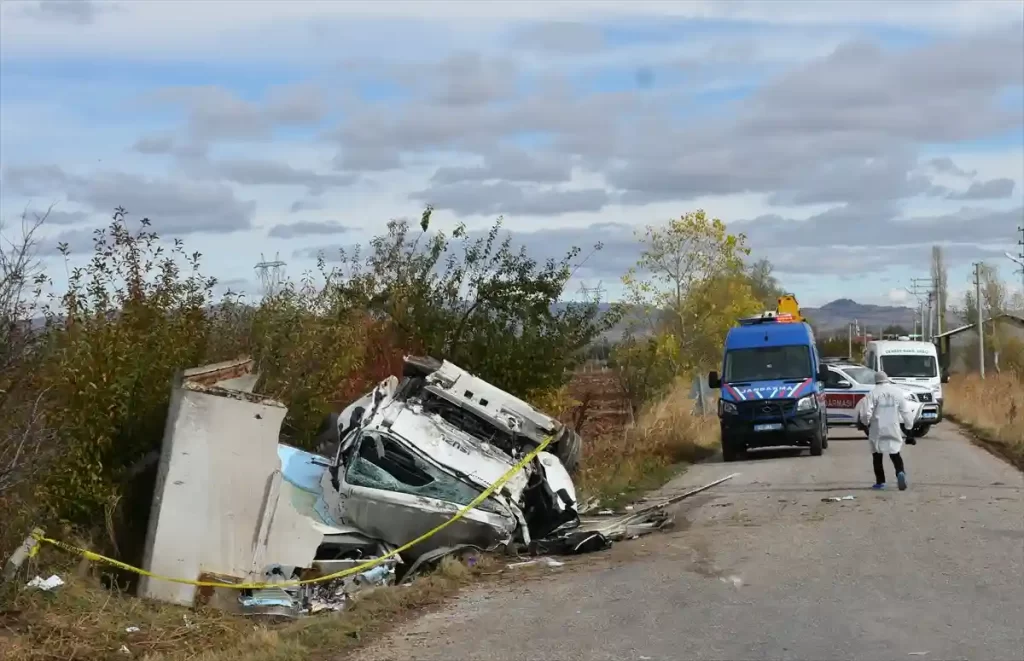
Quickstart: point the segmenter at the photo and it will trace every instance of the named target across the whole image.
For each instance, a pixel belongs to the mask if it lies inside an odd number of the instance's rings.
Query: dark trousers
[[[873,466],[877,484],[882,484],[886,481],[883,462],[883,453],[873,453]],[[899,453],[889,455],[893,464],[894,468],[897,473],[904,472],[904,465],[902,457]]]

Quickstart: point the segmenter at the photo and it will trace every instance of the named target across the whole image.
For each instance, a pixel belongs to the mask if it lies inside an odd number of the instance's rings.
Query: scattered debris
[[[720,580],[725,583],[728,583],[732,585],[737,588],[741,587],[743,584],[741,577],[735,575],[731,575],[726,577],[720,577]]]
[[[536,565],[541,563],[550,568],[558,568],[563,567],[565,563],[549,557],[544,557],[531,560],[514,563],[507,565],[507,569],[512,569]]]
[[[122,645],[119,650],[119,652],[123,654],[130,655],[131,653],[129,649],[126,645]]]
[[[964,495],[961,495],[959,498],[959,500],[965,500],[968,498]]]
[[[447,556],[471,554],[470,564],[484,551],[528,552],[534,559],[508,565],[508,569],[535,564],[557,569],[566,563],[547,556],[598,552],[615,542],[650,534],[671,524],[670,505],[732,478],[735,474],[675,496],[647,498],[619,513],[604,508],[594,517],[580,516],[599,507],[598,498],[579,504],[572,478],[582,443],[576,432],[522,401],[446,361],[407,356],[401,380],[390,376],[339,414],[327,416],[312,453],[278,441],[287,408],[281,403],[252,393],[259,378],[248,359],[185,370],[173,386],[143,563],[144,570],[183,581],[178,583],[143,578],[139,596],[186,605],[194,604],[198,591],[189,581],[212,580],[239,588],[202,588],[205,601],[253,616],[292,618],[314,613],[344,610],[364,591],[406,583]],[[452,522],[451,518],[504,478],[530,453],[535,457],[487,498]],[[350,572],[375,560],[380,563],[356,575]],[[260,589],[242,589],[242,583],[260,584]],[[549,438],[548,451],[536,451]],[[431,533],[446,524],[444,534]]]
[[[127,633],[136,633],[140,631],[140,628],[136,626],[130,626],[125,629],[126,634]]]
[[[839,496],[823,498],[821,502],[831,502],[852,501],[856,498],[852,495],[845,495],[847,496],[837,497]]]
[[[38,544],[37,537],[42,537],[44,533],[42,529],[36,528],[30,534],[8,559],[4,569],[3,578],[8,581],[13,578],[21,567],[25,560],[33,555]]]
[[[908,653],[908,655],[913,656],[925,656],[929,654],[929,652],[925,651],[923,652],[912,652]]]
[[[64,582],[58,575],[52,575],[45,580],[38,576],[34,577],[32,580],[28,582],[27,587],[44,591],[50,591],[65,584]]]

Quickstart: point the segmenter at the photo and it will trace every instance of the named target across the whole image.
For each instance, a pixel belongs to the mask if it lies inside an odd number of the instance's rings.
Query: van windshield
[[[809,348],[805,345],[790,345],[788,346],[764,347],[731,350],[726,353],[724,375],[724,380],[731,383],[753,381],[804,379],[811,377],[811,361]]]
[[[882,370],[889,376],[898,378],[913,377],[925,378],[938,376],[936,361],[933,356],[925,355],[903,355],[885,355],[880,358]]]

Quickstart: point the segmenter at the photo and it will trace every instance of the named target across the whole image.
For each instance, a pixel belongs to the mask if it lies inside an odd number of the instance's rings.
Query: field
[[[950,417],[968,427],[987,448],[1005,457],[1019,468],[1024,469],[1024,384],[1016,374],[1003,373],[989,376],[985,380],[973,375],[955,377],[944,387],[945,411]]]

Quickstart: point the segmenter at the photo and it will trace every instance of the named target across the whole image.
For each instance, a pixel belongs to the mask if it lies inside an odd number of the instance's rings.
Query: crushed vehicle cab
[[[824,389],[825,369],[819,359],[812,330],[801,318],[794,297],[788,296],[779,299],[779,313],[768,312],[758,317],[740,320],[740,325],[729,330],[725,342],[722,373],[709,373],[709,386],[721,389],[718,410],[720,420],[722,450],[725,461],[734,461],[743,457],[747,449],[776,446],[807,446],[812,455],[821,455],[828,444]]]
[[[825,359],[828,371],[825,382],[825,391],[828,421],[829,426],[856,426],[866,432],[860,420],[863,399],[875,388],[875,371],[865,366],[844,360],[833,360]],[[905,383],[895,383],[903,390],[914,411],[914,427],[906,432],[911,437],[922,437],[927,434],[931,427],[939,419],[939,408],[932,395],[931,387]]]
[[[560,454],[573,466],[579,461],[581,440],[574,430],[451,363],[425,358],[407,358],[402,381],[392,376],[341,413],[325,419],[319,452],[335,458],[321,483],[331,519],[357,527],[368,535],[397,545],[432,530],[475,499],[550,435],[552,452],[541,451],[534,461],[463,519],[406,554],[413,557],[433,549],[458,543],[489,547],[520,537],[526,542],[549,535],[561,527],[579,523],[574,485]]]

